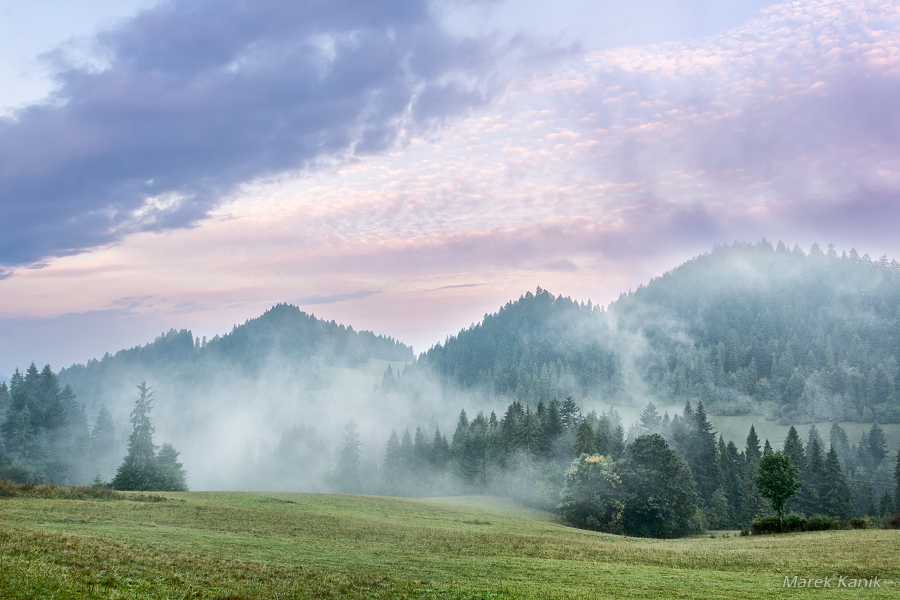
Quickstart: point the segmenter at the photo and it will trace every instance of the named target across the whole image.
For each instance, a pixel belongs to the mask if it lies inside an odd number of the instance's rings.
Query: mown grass
[[[832,531],[776,536],[707,536],[678,540],[650,540],[618,537],[568,528],[553,515],[494,498],[403,499],[379,497],[265,493],[167,493],[165,502],[66,501],[58,498],[8,497],[0,499],[0,598],[563,598],[771,598],[829,591],[783,590],[783,576],[824,577],[881,577],[882,589],[830,591],[876,598],[897,597],[900,592],[900,531]]]

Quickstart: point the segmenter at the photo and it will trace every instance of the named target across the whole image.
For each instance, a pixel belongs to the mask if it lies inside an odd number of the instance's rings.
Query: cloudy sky
[[[0,377],[33,361],[56,368],[147,341],[172,326],[212,337],[280,302],[291,302],[319,316],[397,337],[420,351],[538,285],[574,298],[604,303],[717,244],[766,238],[807,249],[813,243],[900,259],[900,3],[888,0],[806,0],[778,4],[759,0],[525,0],[327,0],[114,0],[0,0]]]

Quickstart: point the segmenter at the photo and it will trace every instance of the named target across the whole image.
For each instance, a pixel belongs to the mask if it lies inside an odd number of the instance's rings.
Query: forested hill
[[[190,330],[172,330],[146,345],[125,350],[61,370],[58,375],[62,385],[70,384],[81,399],[106,398],[105,388],[118,387],[120,379],[127,380],[129,390],[136,383],[131,379],[174,379],[198,385],[218,376],[224,371],[253,378],[270,362],[275,361],[295,369],[306,369],[310,363],[345,366],[354,366],[371,358],[399,361],[413,361],[413,349],[390,337],[378,336],[368,331],[356,331],[351,327],[318,319],[289,304],[278,304],[260,316],[233,328],[231,332],[208,341],[196,339]]]
[[[763,241],[755,245],[737,243],[698,257],[614,301],[607,310],[540,290],[525,295],[421,355],[416,369],[430,369],[463,389],[482,387],[535,405],[538,400],[573,395],[641,405],[650,399],[659,404],[702,400],[710,412],[736,414],[753,412],[794,422],[813,419],[900,422],[900,367],[900,265],[895,261],[859,256],[855,251],[838,256],[831,246],[825,253],[815,244],[808,253]]]

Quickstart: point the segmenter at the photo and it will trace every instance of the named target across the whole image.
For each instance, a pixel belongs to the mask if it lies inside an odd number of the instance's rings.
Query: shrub
[[[79,499],[122,500],[129,498],[127,495],[105,488],[77,486],[65,487],[59,487],[53,484],[43,484],[39,485],[32,482],[21,484],[0,478],[0,497],[27,497],[46,498]]]
[[[817,515],[807,519],[800,515],[792,514],[784,517],[783,528],[779,528],[778,516],[765,517],[754,520],[751,526],[751,531],[753,535],[767,534],[801,532],[852,529],[866,529],[870,525],[868,519],[853,519],[849,522],[845,522],[839,519],[821,515]]]
[[[900,514],[897,515],[887,523],[884,526],[885,529],[900,529]]]
[[[825,531],[833,528],[833,522],[831,518],[823,515],[815,515],[807,520],[805,531]]]

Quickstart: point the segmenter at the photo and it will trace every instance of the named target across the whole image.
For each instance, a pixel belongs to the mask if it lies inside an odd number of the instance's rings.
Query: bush
[[[755,535],[766,534],[802,532],[851,529],[865,529],[869,527],[869,521],[865,519],[853,519],[849,522],[845,522],[839,519],[821,515],[817,515],[807,519],[800,515],[792,514],[784,517],[783,528],[779,528],[778,516],[765,517],[754,520],[751,526],[751,533]]]
[[[24,497],[47,498],[80,499],[123,500],[129,497],[124,494],[105,488],[77,486],[65,487],[59,487],[53,484],[36,484],[32,481],[21,484],[0,477],[0,497]]]
[[[884,526],[885,529],[900,529],[900,514],[897,515],[887,523]]]
[[[832,519],[829,517],[821,515],[815,515],[807,520],[805,531],[823,531],[832,529],[833,523]]]

